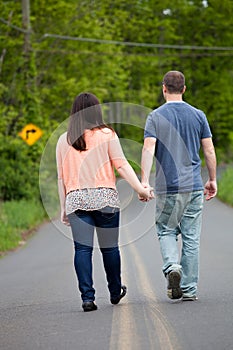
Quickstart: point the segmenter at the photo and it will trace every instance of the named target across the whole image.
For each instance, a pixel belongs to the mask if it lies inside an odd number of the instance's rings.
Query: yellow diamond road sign
[[[42,132],[40,128],[33,124],[29,124],[25,126],[19,134],[24,141],[29,145],[31,145],[35,143],[42,135]]]

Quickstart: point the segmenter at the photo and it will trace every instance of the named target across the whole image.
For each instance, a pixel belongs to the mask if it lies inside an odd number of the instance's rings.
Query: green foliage
[[[20,201],[12,201],[8,202],[0,203],[0,253],[4,252],[8,250],[16,248],[23,239],[22,234],[26,232],[40,223],[45,219],[46,215],[40,201],[36,202],[35,200],[22,200]]]
[[[1,155],[0,162],[0,200],[5,200],[3,201],[14,199],[18,200],[23,198],[30,199],[34,198],[39,200],[38,179],[39,162],[41,154],[41,150],[38,143],[30,147],[21,140],[12,138],[9,136],[3,138],[0,134],[0,151]]]
[[[221,200],[230,205],[233,206],[233,169],[232,167],[228,167],[226,171],[223,174],[218,182],[218,196]]]

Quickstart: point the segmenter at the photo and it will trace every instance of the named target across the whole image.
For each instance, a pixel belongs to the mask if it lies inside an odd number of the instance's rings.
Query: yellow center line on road
[[[181,349],[174,331],[165,316],[156,304],[157,299],[156,298],[155,291],[152,289],[149,276],[144,263],[137,249],[135,244],[130,244],[129,248],[132,253],[134,260],[138,273],[139,281],[143,287],[143,291],[145,295],[149,301],[149,304],[147,309],[147,313],[151,322],[152,322],[152,327],[150,323],[150,332],[153,333],[153,337],[157,336],[159,341],[160,347],[161,350],[179,350]]]
[[[140,350],[144,349],[177,350],[181,350],[178,340],[174,331],[165,316],[156,304],[157,299],[154,291],[151,286],[150,279],[144,263],[136,246],[134,243],[128,245],[128,255],[129,251],[136,270],[137,279],[135,281],[135,289],[136,287],[144,293],[145,301],[143,305],[141,302],[136,306],[132,303],[123,303],[114,308],[113,313],[111,337],[109,350]],[[126,259],[122,253],[122,266],[124,266],[124,270],[129,271]],[[124,281],[128,285],[133,283],[131,273],[131,280],[127,279],[128,273],[124,277]],[[143,338],[139,335],[143,332],[147,334]],[[140,318],[135,317],[139,311]]]
[[[128,350],[132,349],[137,350],[141,350],[140,342],[137,336],[137,327],[135,318],[133,316],[133,305],[129,304],[119,304],[118,306],[114,307],[113,311],[112,324],[110,344],[109,349],[112,350]],[[122,265],[126,268],[127,264],[126,263],[126,259],[124,258],[124,254],[121,254]],[[124,278],[124,283],[129,286],[129,281],[125,275]]]

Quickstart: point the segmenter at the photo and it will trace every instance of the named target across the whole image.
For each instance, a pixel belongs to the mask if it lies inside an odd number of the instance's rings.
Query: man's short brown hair
[[[183,90],[185,85],[185,79],[184,74],[178,71],[170,71],[165,74],[163,79],[163,83],[166,87],[169,93],[179,94],[182,93]]]

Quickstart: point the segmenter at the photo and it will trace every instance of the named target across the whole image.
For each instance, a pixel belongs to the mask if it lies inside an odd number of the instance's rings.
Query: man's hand
[[[205,197],[206,195],[206,199],[207,201],[215,197],[217,193],[217,183],[216,181],[212,181],[208,180],[205,185],[204,192]]]

